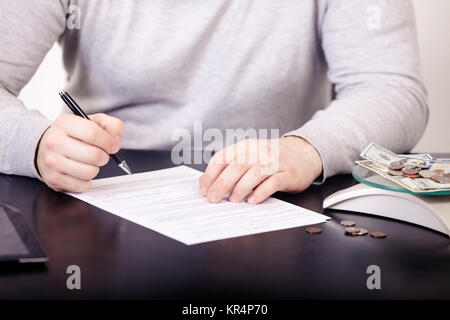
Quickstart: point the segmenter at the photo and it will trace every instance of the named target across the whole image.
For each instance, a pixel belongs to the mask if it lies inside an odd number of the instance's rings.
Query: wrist
[[[286,139],[285,141],[289,143],[292,147],[293,151],[307,161],[311,170],[313,176],[313,180],[315,180],[322,175],[323,169],[323,163],[320,154],[316,148],[310,143],[306,140],[300,137],[296,136],[287,136],[282,138],[282,140]]]

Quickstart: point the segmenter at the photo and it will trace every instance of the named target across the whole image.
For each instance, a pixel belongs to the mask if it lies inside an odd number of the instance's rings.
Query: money
[[[390,170],[394,170],[394,171],[403,169],[405,167],[404,165],[405,161],[403,160],[399,160],[401,161],[396,161],[392,163],[391,164],[389,167]]]
[[[432,180],[437,182],[439,183],[446,184],[450,184],[450,176],[442,175],[433,175],[431,178]]]
[[[436,173],[430,170],[421,170],[420,172],[419,170],[419,175],[424,178],[429,178],[429,180],[432,176],[436,175]]]
[[[387,234],[382,232],[371,232],[370,235],[371,237],[376,238],[386,238],[387,236]]]
[[[350,228],[345,228],[345,234],[352,236],[362,236],[367,234],[369,232],[366,229],[362,228],[348,227]]]
[[[391,175],[396,176],[403,176],[403,172],[399,170],[395,170],[389,169],[388,173]]]
[[[356,225],[356,222],[349,220],[343,220],[339,223],[347,228],[344,229],[344,234],[348,236],[354,237],[367,235],[368,234],[368,230],[364,228],[357,227],[353,227]],[[304,230],[311,234],[318,234],[322,233],[322,229],[317,227],[308,227]],[[370,236],[374,238],[386,238],[387,236],[386,234],[382,232],[376,231],[377,232],[372,232],[371,231]]]
[[[313,227],[307,227],[306,229],[306,233],[307,232],[311,234],[319,234],[323,231],[322,230],[321,228]]]
[[[340,222],[341,225],[349,227],[355,226],[357,224],[353,221],[348,220],[344,220]]]
[[[402,169],[402,173],[406,175],[418,175],[418,174],[420,170],[420,168],[415,167],[411,166],[407,166]]]
[[[368,169],[410,191],[417,193],[429,193],[437,191],[450,191],[450,179],[445,175],[450,173],[450,159],[433,159],[430,154],[410,155],[398,155],[376,144],[372,143],[360,154],[365,160],[356,161],[357,164]]]
[[[360,156],[365,159],[373,162],[374,163],[388,167],[394,162],[401,161],[405,159],[386,149],[374,143],[371,143],[364,149]]]

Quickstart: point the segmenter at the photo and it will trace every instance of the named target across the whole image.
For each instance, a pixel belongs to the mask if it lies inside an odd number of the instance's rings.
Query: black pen
[[[59,94],[61,98],[71,110],[74,114],[83,118],[90,120],[88,116],[68,93],[64,91],[63,91],[59,93]],[[118,154],[118,153],[110,155],[110,156],[118,165],[120,168],[128,174],[131,175],[131,171],[125,160],[122,160]]]

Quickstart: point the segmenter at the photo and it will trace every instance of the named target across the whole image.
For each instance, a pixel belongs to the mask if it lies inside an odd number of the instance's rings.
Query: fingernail
[[[215,192],[214,191],[210,191],[208,194],[208,200],[211,202],[217,202],[217,196]]]
[[[255,204],[256,202],[256,197],[254,196],[250,196],[247,201],[247,202],[251,204]]]
[[[112,148],[110,153],[112,154],[116,154],[119,150],[120,146],[117,144]]]
[[[203,185],[200,189],[200,193],[202,196],[206,196],[208,191],[208,189],[204,186]]]

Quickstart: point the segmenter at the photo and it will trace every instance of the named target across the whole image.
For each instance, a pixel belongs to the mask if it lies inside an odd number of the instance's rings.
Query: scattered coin
[[[361,230],[359,229],[361,228],[352,227],[348,227],[350,228],[345,228],[345,233],[348,235],[355,236],[359,234]]]
[[[360,228],[360,232],[356,235],[362,236],[367,234],[368,232],[368,230],[363,228]]]
[[[344,220],[340,222],[341,225],[349,227],[355,226],[357,224],[353,221],[348,220]]]
[[[350,227],[345,229],[345,233],[352,236],[362,236],[367,234],[369,232],[365,229],[361,228]]]
[[[403,175],[402,171],[398,170],[395,170],[389,169],[388,173],[391,175],[396,176],[403,176]]]
[[[387,236],[387,234],[382,232],[371,232],[370,235],[371,237],[376,238],[386,238]]]
[[[311,234],[318,234],[322,233],[322,229],[321,228],[313,227],[307,227],[306,229],[306,233],[307,232]]]

